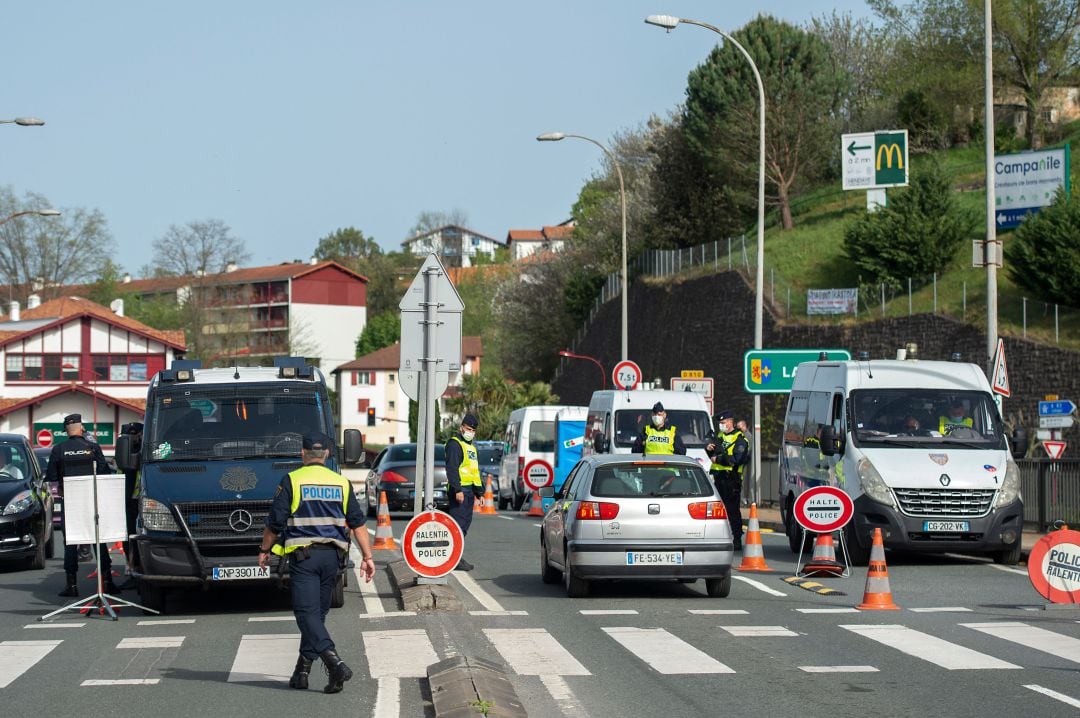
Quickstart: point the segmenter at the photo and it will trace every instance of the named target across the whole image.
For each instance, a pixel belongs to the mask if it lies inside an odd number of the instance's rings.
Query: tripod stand
[[[156,614],[160,612],[104,592],[104,578],[101,565],[100,518],[98,499],[98,476],[94,465],[90,478],[92,487],[93,540],[96,569],[96,593],[55,610],[37,619],[39,621],[44,621],[65,611],[72,610],[86,611],[90,615],[96,607],[100,613],[107,613],[112,621],[118,621],[113,605],[133,607]],[[70,497],[65,497],[64,505],[65,513],[70,511]],[[67,542],[69,526],[65,521],[65,543]],[[67,481],[83,479],[88,477],[72,477]]]

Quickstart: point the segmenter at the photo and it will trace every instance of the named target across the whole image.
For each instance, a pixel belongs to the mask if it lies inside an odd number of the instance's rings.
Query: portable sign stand
[[[542,459],[534,459],[524,466],[523,475],[523,480],[528,489],[535,491],[553,484],[554,471],[549,463]]]
[[[797,498],[793,508],[793,516],[803,529],[816,534],[830,534],[839,530],[839,542],[844,561],[844,567],[840,577],[846,578],[851,576],[850,567],[851,563],[846,544],[843,528],[852,519],[854,512],[854,505],[847,493],[838,488],[830,486],[818,486],[806,490]],[[795,571],[796,576],[802,576],[803,565],[802,558],[806,543],[805,539],[801,544]]]
[[[411,570],[418,574],[417,583],[445,583],[445,576],[455,568],[460,560],[463,552],[463,535],[455,519],[445,512],[434,510],[429,510],[413,517],[404,530],[402,542],[402,555]]]
[[[1050,532],[1039,540],[1033,548],[1028,561],[1028,574],[1032,585],[1038,593],[1051,602],[1046,608],[1080,608],[1080,531],[1070,530],[1065,526],[1058,530]]]

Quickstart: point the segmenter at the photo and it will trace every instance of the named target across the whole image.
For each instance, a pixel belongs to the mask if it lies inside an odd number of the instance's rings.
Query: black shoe
[[[458,561],[458,563],[454,570],[457,571],[461,571],[465,572],[474,570],[474,566],[463,558]]]
[[[66,586],[64,590],[58,593],[59,596],[64,597],[77,597],[79,596],[77,584],[77,574],[70,574],[66,574]]]
[[[116,585],[112,579],[110,579],[103,583],[103,589],[105,593],[114,595],[122,592],[122,588]]]
[[[304,690],[308,689],[309,681],[309,675],[313,660],[308,659],[301,655],[298,660],[293,673],[289,681],[290,688]]]
[[[93,555],[91,550],[89,546],[83,545],[79,545],[77,553],[79,563],[80,562],[85,562],[93,560]]]
[[[137,585],[135,578],[132,576],[128,576],[122,583],[118,585],[118,589],[122,591],[125,590],[134,590]]]
[[[733,549],[736,551],[741,551],[742,549],[742,544],[741,540],[735,540],[733,545]]]
[[[351,679],[353,672],[333,649],[329,649],[320,654],[328,677],[328,682],[324,689],[324,693],[330,694],[340,692],[343,688],[345,682]]]

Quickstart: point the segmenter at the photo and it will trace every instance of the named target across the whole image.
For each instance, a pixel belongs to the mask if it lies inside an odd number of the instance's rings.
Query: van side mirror
[[[607,453],[609,449],[608,441],[602,432],[595,432],[592,437],[594,453]]]
[[[541,498],[553,498],[555,494],[554,487],[550,486],[546,486],[539,489],[538,493]]]
[[[1017,426],[1013,433],[1010,444],[1011,453],[1014,459],[1021,459],[1025,457],[1028,449],[1028,436],[1025,428],[1021,426]]]
[[[136,445],[135,437],[130,435],[122,434],[116,438],[115,447],[115,459],[118,469],[122,471],[137,471],[140,464],[138,451]]]
[[[819,442],[820,440],[820,451],[823,456],[833,456],[842,452],[840,447],[833,428],[831,425],[821,427]]]
[[[355,429],[345,429],[343,439],[343,450],[342,463],[346,465],[356,465],[360,463],[364,457],[363,440],[360,430]]]

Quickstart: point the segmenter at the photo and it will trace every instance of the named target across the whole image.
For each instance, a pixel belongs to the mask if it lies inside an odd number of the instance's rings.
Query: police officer
[[[678,434],[677,427],[667,425],[667,414],[661,402],[656,402],[652,408],[651,423],[636,437],[631,452],[636,453],[673,455],[671,454],[686,455],[686,448]]]
[[[938,431],[943,435],[947,435],[958,429],[963,427],[970,428],[973,426],[973,419],[967,415],[963,403],[959,400],[954,400],[951,404],[948,413],[939,417]]]
[[[463,535],[466,535],[472,520],[474,503],[483,493],[476,448],[473,443],[479,418],[470,413],[464,416],[458,430],[445,445],[444,452],[449,498],[449,512],[460,526]],[[459,560],[456,570],[470,571],[475,567],[463,558]]]
[[[134,470],[125,470],[126,524],[128,539],[125,543],[124,549],[128,575],[124,582],[119,585],[121,589],[134,589],[136,585],[135,579],[131,572],[131,563],[133,558],[131,537],[135,532],[141,489],[139,469]],[[132,452],[138,457],[141,447],[143,424],[139,422],[132,422],[121,426],[121,433],[130,436]]]
[[[85,431],[80,414],[74,413],[63,418],[63,425],[68,438],[64,441],[55,445],[51,451],[46,476],[46,481],[57,482],[61,498],[64,493],[64,477],[107,475],[111,473],[100,446],[84,437]],[[64,545],[64,568],[66,576],[66,588],[57,595],[64,597],[78,597],[78,545]],[[100,562],[98,569],[104,578],[105,593],[115,594],[121,591],[112,581],[111,564],[108,548],[101,543],[98,547]],[[67,511],[68,501],[63,501],[63,512]]]
[[[267,519],[258,558],[259,567],[267,566],[271,552],[288,561],[294,615],[301,633],[300,654],[289,684],[293,689],[307,689],[310,670],[315,658],[321,658],[328,672],[328,681],[324,693],[340,692],[353,673],[338,654],[325,625],[325,619],[330,607],[332,593],[346,562],[350,531],[360,547],[362,558],[361,568],[366,582],[371,582],[375,570],[364,514],[348,480],[323,465],[333,447],[331,440],[320,432],[311,432],[302,437],[302,467],[287,474],[278,487]]]
[[[706,445],[706,451],[712,460],[711,475],[727,511],[732,530],[735,550],[742,550],[742,524],[741,503],[742,473],[749,459],[749,445],[742,431],[735,427],[732,410],[722,410],[715,416],[717,437]]]

